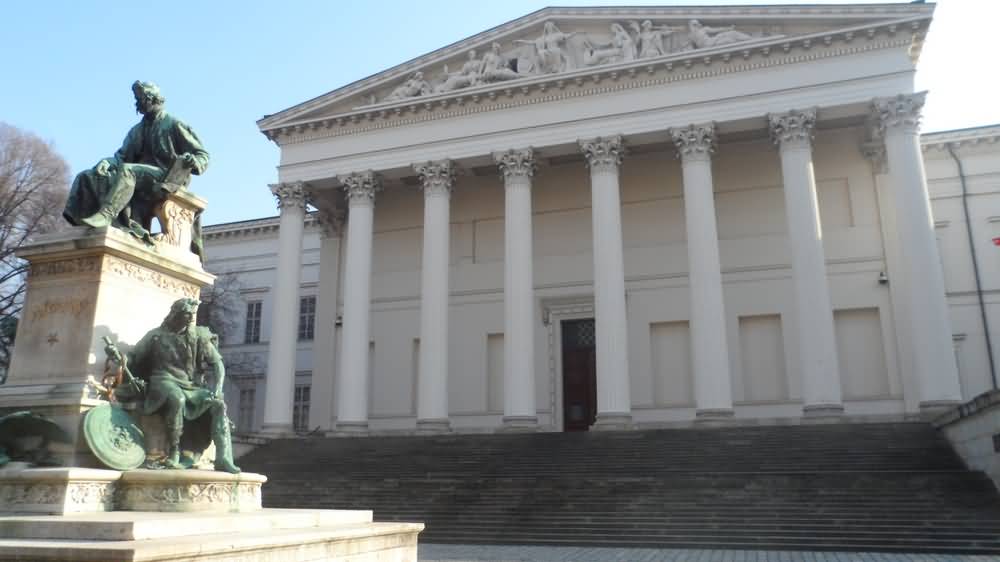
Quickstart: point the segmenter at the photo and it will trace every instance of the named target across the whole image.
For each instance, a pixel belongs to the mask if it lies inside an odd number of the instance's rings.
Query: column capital
[[[515,177],[532,177],[537,169],[533,148],[529,148],[508,150],[504,152],[495,152],[493,155],[494,160],[498,166],[499,170],[506,180]]]
[[[280,211],[285,208],[294,208],[305,209],[307,196],[306,187],[304,182],[297,182],[270,184],[269,187],[272,193],[277,198],[277,207]]]
[[[876,174],[885,174],[888,170],[885,145],[880,139],[863,143],[860,148],[862,155],[871,162],[873,169]]]
[[[346,215],[344,209],[336,208],[332,209],[324,207],[318,207],[315,217],[317,222],[322,228],[324,236],[328,238],[335,238],[342,236]]]
[[[805,110],[795,110],[781,114],[768,114],[769,128],[772,140],[779,148],[807,148],[811,146],[816,119],[816,109],[809,109]]]
[[[449,196],[454,182],[456,170],[453,163],[449,158],[444,160],[432,161],[420,164],[413,164],[413,169],[417,174],[419,178],[426,197],[431,196]]]
[[[677,150],[677,154],[682,160],[699,159],[709,159],[715,149],[716,141],[715,125],[711,122],[697,125],[693,124],[686,127],[672,128],[668,130]]]
[[[894,131],[910,133],[914,134],[918,131],[920,122],[922,109],[925,103],[926,91],[912,94],[901,94],[893,97],[877,98],[873,100],[872,112],[880,132],[884,134]]]
[[[370,171],[353,173],[341,176],[337,179],[342,183],[350,204],[362,203],[363,204],[374,204],[374,200],[375,192],[381,190],[382,186],[380,176],[374,172]]]
[[[596,170],[616,168],[621,164],[625,153],[625,145],[621,134],[608,137],[598,137],[591,139],[578,140],[578,143],[581,151],[587,160],[589,167]]]

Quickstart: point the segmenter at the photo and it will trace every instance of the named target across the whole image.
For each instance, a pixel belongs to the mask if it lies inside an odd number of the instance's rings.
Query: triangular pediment
[[[629,72],[687,58],[720,56],[728,61],[728,52],[749,53],[751,48],[766,51],[773,45],[786,47],[796,40],[808,48],[811,41],[828,44],[835,38],[850,41],[854,35],[872,37],[879,26],[892,35],[898,32],[923,36],[935,5],[916,4],[819,5],[803,6],[784,5],[760,6],[546,8],[396,66],[260,120],[257,125],[266,133],[312,126],[333,119],[368,119],[441,103],[447,106],[448,100],[497,95],[496,91],[522,90],[549,80],[580,80],[589,74]]]

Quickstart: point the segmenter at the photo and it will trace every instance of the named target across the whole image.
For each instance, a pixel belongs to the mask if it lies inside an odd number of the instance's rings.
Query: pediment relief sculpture
[[[493,42],[489,51],[478,59],[476,49],[466,52],[467,59],[458,71],[450,71],[446,63],[442,71],[428,80],[422,70],[414,72],[381,99],[371,96],[365,99],[364,105],[397,101],[444,93],[493,83],[549,74],[554,74],[610,64],[624,63],[693,50],[711,48],[762,38],[764,34],[736,30],[734,26],[713,27],[692,19],[681,25],[658,24],[648,20],[611,23],[607,34],[578,31],[563,32],[553,21],[544,22],[540,35],[532,39],[514,39],[506,52],[499,42]]]

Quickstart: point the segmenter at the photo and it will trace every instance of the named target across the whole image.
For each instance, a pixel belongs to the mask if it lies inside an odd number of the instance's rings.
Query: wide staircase
[[[926,423],[896,423],[655,430],[618,432],[458,435],[432,437],[309,438],[275,440],[240,459],[242,469],[268,474],[263,500],[266,507],[373,509],[376,521],[424,521],[423,543],[584,545],[634,547],[879,551],[969,553],[1000,553],[1000,496],[984,473],[967,470],[945,439]]]

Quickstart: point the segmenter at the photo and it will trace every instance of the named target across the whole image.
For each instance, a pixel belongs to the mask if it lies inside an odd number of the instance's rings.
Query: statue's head
[[[170,311],[163,322],[164,327],[175,330],[180,330],[186,326],[193,325],[195,322],[200,301],[190,298],[180,298],[171,305]]]
[[[135,103],[136,111],[144,115],[151,112],[162,108],[165,102],[165,98],[161,93],[157,85],[151,82],[135,81],[132,86],[132,90],[135,97]]]
[[[648,31],[652,29],[652,22],[649,20],[644,20],[641,25],[641,26],[644,31]]]
[[[701,25],[700,21],[696,19],[691,19],[688,23],[690,29],[697,29],[701,27]]]

